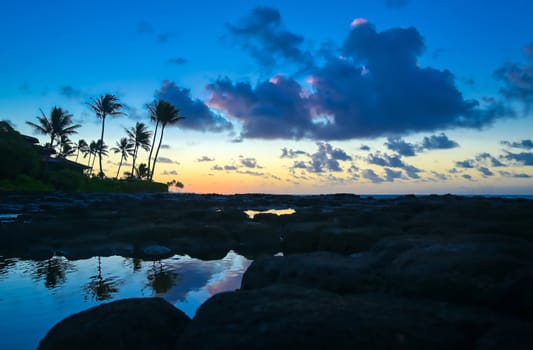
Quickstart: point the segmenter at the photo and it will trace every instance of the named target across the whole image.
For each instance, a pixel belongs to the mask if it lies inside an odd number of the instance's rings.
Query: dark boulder
[[[160,298],[140,298],[138,299],[126,299],[103,304],[70,316],[55,325],[41,341],[38,349],[42,350],[51,349],[103,349],[173,349],[190,320],[184,313]]]

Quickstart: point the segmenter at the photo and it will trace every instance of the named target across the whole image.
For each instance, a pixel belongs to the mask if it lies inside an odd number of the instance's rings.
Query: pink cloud
[[[351,26],[352,28],[360,25],[367,24],[368,22],[368,20],[360,17],[361,18],[356,18],[351,22]]]

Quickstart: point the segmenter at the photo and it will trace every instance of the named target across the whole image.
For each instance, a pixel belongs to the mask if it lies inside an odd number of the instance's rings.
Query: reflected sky
[[[295,210],[291,208],[286,208],[288,209],[272,209],[260,211],[252,210],[247,210],[243,212],[251,219],[252,219],[256,216],[254,215],[263,214],[275,214],[279,216],[282,215],[290,215],[295,213],[296,211]]]
[[[63,257],[55,257],[42,261],[36,261],[0,258],[0,315],[0,349],[33,349],[52,326],[67,316],[106,302],[125,298],[161,296],[192,318],[200,305],[214,294],[239,288],[243,274],[252,261],[231,251],[221,260],[204,261],[186,256],[176,256],[158,261],[146,261],[115,256],[111,257],[95,257],[84,260],[70,261]]]

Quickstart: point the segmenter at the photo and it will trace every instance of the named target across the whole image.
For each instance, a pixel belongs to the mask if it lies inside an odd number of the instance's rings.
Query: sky
[[[105,93],[117,94],[128,116],[106,119],[104,142],[112,147],[137,122],[147,123],[153,131],[146,105],[160,98],[174,104],[186,119],[166,129],[154,180],[165,182],[175,179],[186,185],[182,191],[202,193],[307,193],[416,194],[444,193],[467,194],[533,194],[533,21],[533,3],[527,0],[491,1],[428,0],[324,1],[159,1],[6,1],[0,14],[0,120],[7,120],[22,133],[37,136],[43,144],[48,138],[35,134],[25,121],[34,121],[41,109],[47,113],[56,105],[69,111],[82,126],[72,139],[98,140],[102,125],[86,104]],[[112,154],[104,160],[104,172],[113,177],[120,158]],[[145,162],[149,153],[142,151],[136,163]]]

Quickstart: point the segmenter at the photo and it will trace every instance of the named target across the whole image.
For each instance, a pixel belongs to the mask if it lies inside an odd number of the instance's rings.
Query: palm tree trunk
[[[152,171],[149,177],[149,180],[152,181],[153,175],[155,172],[155,167],[158,156],[159,150],[162,142],[165,125],[163,124],[161,129],[161,133],[159,142],[156,153],[154,159],[153,164]]]
[[[93,172],[94,164],[94,163],[96,159],[96,153],[93,158],[93,160],[91,166],[91,174]]]
[[[93,154],[89,153],[88,161],[87,166],[89,166],[91,159],[91,155]]]
[[[134,151],[132,163],[132,167],[131,176],[134,177],[135,175],[134,171],[135,169],[135,163],[137,155],[138,146],[136,144]]]
[[[117,172],[116,178],[114,179],[118,179],[118,178],[120,171],[121,166],[124,158],[124,155],[122,155],[121,158]]]
[[[151,181],[151,159],[152,153],[155,143],[157,133],[159,122],[159,120],[157,120],[152,142],[149,154],[147,166],[148,166],[148,172],[149,180]]]
[[[98,153],[99,157],[99,165],[100,171],[98,175],[99,176],[103,177],[104,176],[102,168],[102,157],[103,141],[105,125],[105,113],[102,118],[102,128],[100,142],[100,148]]]
[[[76,157],[75,162],[77,162],[80,151],[79,147],[77,150],[77,154]]]

